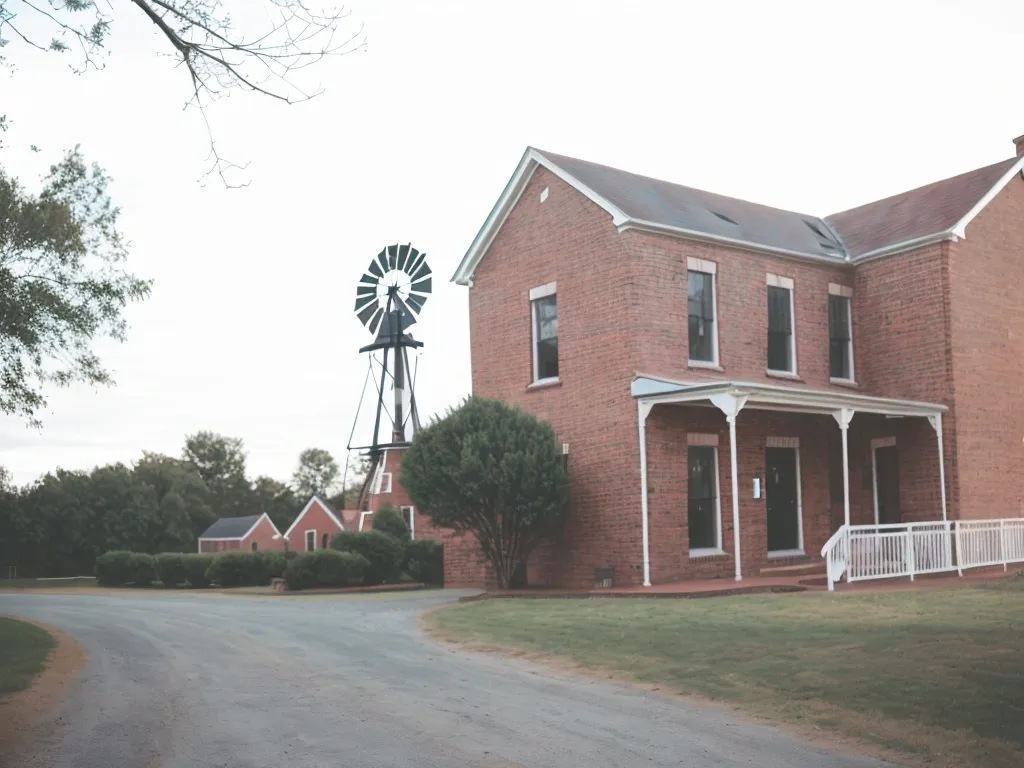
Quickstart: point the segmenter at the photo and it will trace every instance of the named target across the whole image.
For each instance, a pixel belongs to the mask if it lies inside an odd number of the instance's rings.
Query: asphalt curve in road
[[[24,755],[0,755],[0,765],[34,768],[392,768],[508,767],[551,768],[630,768],[648,766],[799,768],[865,768],[884,765],[871,759],[831,753],[782,732],[723,711],[632,688],[561,673],[520,661],[439,646],[417,632],[417,619],[423,611],[454,600],[459,593],[438,591],[407,595],[285,598],[163,594],[140,596],[0,594],[0,613],[44,620],[83,643],[89,658],[77,685],[54,719],[40,725]]]

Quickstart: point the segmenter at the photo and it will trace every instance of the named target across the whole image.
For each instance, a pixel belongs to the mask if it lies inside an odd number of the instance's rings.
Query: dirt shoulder
[[[48,632],[58,643],[50,653],[43,670],[33,681],[29,689],[0,698],[0,756],[23,744],[31,726],[55,710],[63,700],[85,664],[85,652],[81,645],[67,635],[41,622],[19,619],[37,626]]]

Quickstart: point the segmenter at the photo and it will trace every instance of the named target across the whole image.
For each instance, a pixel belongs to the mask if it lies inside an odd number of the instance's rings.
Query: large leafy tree
[[[524,572],[529,556],[541,542],[559,530],[568,516],[569,485],[567,473],[551,426],[500,401],[471,397],[420,432],[402,459],[400,482],[417,506],[428,515],[435,526],[474,535],[494,570],[500,588],[508,588]]]
[[[160,52],[175,58],[191,82],[190,104],[204,111],[209,102],[236,88],[290,103],[310,99],[320,91],[301,82],[300,71],[326,57],[342,55],[359,49],[364,43],[361,27],[350,34],[338,34],[348,15],[344,9],[318,10],[310,0],[129,0],[115,4],[106,0],[0,0],[0,66],[16,64],[15,50],[32,48],[65,56],[76,73],[102,68],[112,30],[118,19],[133,12],[150,21],[158,33]],[[228,184],[227,172],[240,166],[221,157],[210,130],[211,166],[207,174],[215,172]]]
[[[340,469],[335,459],[327,450],[319,448],[310,448],[301,452],[296,470],[293,475],[292,484],[299,498],[307,498],[315,494],[326,498],[337,482],[340,474]]]
[[[291,487],[286,484],[267,476],[259,476],[253,483],[253,494],[259,511],[266,513],[282,533],[291,525],[297,514],[299,501]]]
[[[0,167],[0,413],[17,415],[37,424],[36,413],[45,405],[44,388],[47,384],[62,385],[83,382],[95,385],[111,383],[111,376],[91,347],[96,339],[107,337],[123,341],[127,325],[123,313],[127,305],[147,297],[151,284],[123,270],[127,249],[118,227],[119,210],[108,195],[109,177],[96,165],[88,166],[76,148],[50,169],[39,193],[30,193]]]
[[[255,514],[257,503],[246,475],[246,453],[241,439],[228,437],[209,431],[202,431],[187,437],[183,453],[184,461],[197,472],[210,492],[210,505],[215,517],[233,517]]]
[[[211,497],[208,487],[195,467],[186,461],[156,453],[144,452],[142,459],[135,464],[133,473],[135,480],[152,488],[160,511],[157,524],[149,536],[149,549],[155,551],[177,551],[180,547],[191,548],[196,539],[217,517],[210,505]]]

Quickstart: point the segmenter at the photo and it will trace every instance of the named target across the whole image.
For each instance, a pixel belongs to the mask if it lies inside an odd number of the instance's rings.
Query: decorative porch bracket
[[[844,492],[844,522],[847,527],[851,524],[849,483],[849,462],[848,439],[848,429],[855,412],[853,409],[843,408],[832,413],[840,429],[842,441],[843,484]]]
[[[647,587],[651,586],[650,575],[650,560],[648,510],[648,484],[646,434],[646,421],[655,403],[648,400],[637,400],[641,481],[643,579],[643,586]]]
[[[742,581],[742,575],[739,521],[739,495],[736,422],[738,414],[747,401],[747,395],[743,394],[722,393],[710,396],[711,403],[725,414],[730,429],[730,449],[732,504],[733,538],[735,562],[735,581]]]
[[[942,416],[941,412],[927,417],[930,424],[936,432],[938,445],[939,468],[940,490],[942,514],[943,521],[947,521],[947,510],[946,489],[944,467],[944,448],[943,439]]]

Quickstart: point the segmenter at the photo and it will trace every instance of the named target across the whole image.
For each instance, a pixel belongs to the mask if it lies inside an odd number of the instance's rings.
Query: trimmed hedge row
[[[157,579],[166,587],[188,586],[194,588],[205,588],[215,583],[221,586],[262,586],[284,574],[289,556],[283,552],[229,552],[216,555],[206,554],[166,553],[155,555],[114,550],[98,557],[96,563],[96,574],[99,584],[106,586],[147,586]]]
[[[402,571],[415,581],[429,585],[443,585],[444,581],[443,543],[427,539],[408,541],[405,545]]]
[[[328,587],[337,587],[356,586],[362,584],[370,563],[364,556],[356,552],[342,552],[331,549],[323,549],[312,552],[300,554],[289,561],[284,573],[284,577],[290,590],[302,590],[319,586]]]
[[[402,543],[395,538],[377,530],[373,530],[366,532],[342,532],[335,535],[332,541],[332,548],[344,552],[354,552],[363,556],[368,562],[364,580],[365,585],[375,585],[398,582],[401,578],[404,549]]]

